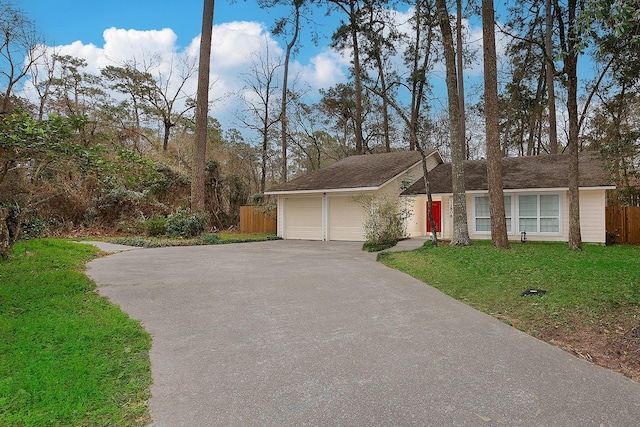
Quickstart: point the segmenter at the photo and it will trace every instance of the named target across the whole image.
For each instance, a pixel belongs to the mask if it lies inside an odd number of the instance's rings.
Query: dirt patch
[[[541,339],[564,349],[581,358],[603,367],[620,373],[640,383],[640,313],[626,313],[615,313],[597,321],[586,321],[582,319],[578,319],[569,326],[546,325],[538,330],[537,338]]]

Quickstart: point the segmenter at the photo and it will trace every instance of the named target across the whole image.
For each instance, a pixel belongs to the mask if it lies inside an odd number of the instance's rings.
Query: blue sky
[[[101,44],[103,40],[103,31],[111,27],[141,30],[158,30],[171,27],[178,36],[178,41],[181,46],[185,46],[200,33],[203,4],[201,0],[88,0],[19,0],[18,4],[36,23],[38,27],[44,34],[49,44],[66,44],[79,40],[85,43]],[[245,2],[241,0],[231,5],[229,1],[217,0],[215,6],[214,23],[219,23],[235,21],[250,21],[265,22],[268,26],[273,20],[274,12],[261,10],[254,1]]]
[[[196,60],[201,26],[202,0],[91,0],[19,0],[19,6],[35,23],[50,48],[60,54],[86,58],[89,72],[96,72],[108,65],[119,65],[134,58],[139,62],[154,62],[154,72],[168,74],[173,69],[173,78],[177,77],[176,58],[181,58],[188,62]],[[245,89],[245,79],[253,61],[268,50],[272,57],[282,56],[284,43],[271,35],[269,30],[275,20],[287,12],[286,8],[266,11],[259,8],[254,1],[217,0],[215,5],[212,59],[212,86],[210,98],[214,101],[209,113],[220,120],[224,128],[242,128],[235,116],[243,107],[241,96],[252,96]],[[309,102],[317,101],[319,90],[347,81],[349,58],[328,48],[330,34],[337,26],[338,16],[326,17],[323,10],[316,10],[314,17],[319,32],[325,33],[317,46],[310,42],[308,28],[302,27],[302,47],[291,68],[299,90],[305,91]],[[444,74],[441,68],[433,74],[434,96],[431,102],[436,112],[444,111],[446,103],[446,91],[444,87]],[[471,84],[482,79],[482,63],[478,61],[465,73],[469,96],[479,95],[478,88]],[[469,29],[471,39],[479,50],[481,42],[481,28],[476,24]],[[194,77],[184,88],[188,96],[195,94],[196,81]],[[405,22],[409,17],[400,11],[398,17],[399,22]],[[28,84],[24,90],[28,97],[29,89]]]
[[[97,72],[107,65],[119,65],[132,58],[148,61],[153,55],[159,72],[176,71],[177,56],[190,62],[196,59],[202,20],[202,1],[148,0],[83,0],[20,0],[19,6],[35,24],[44,37],[46,45],[60,54],[86,58],[89,72]],[[212,105],[211,114],[219,118],[224,127],[238,127],[231,113],[243,108],[238,100],[243,90],[244,80],[252,62],[268,49],[272,57],[281,56],[283,43],[272,36],[269,31],[275,19],[287,10],[261,10],[254,1],[239,1],[232,4],[227,0],[218,0],[215,5],[212,62],[212,93],[210,98],[218,100]],[[292,67],[302,87],[312,96],[317,98],[318,90],[346,80],[348,60],[327,47],[328,37],[316,46],[308,40],[309,33],[303,30],[303,46]],[[195,78],[184,90],[195,93]],[[321,15],[317,20],[326,21]]]

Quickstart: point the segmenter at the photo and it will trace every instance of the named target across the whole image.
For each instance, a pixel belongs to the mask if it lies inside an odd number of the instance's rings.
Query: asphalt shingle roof
[[[502,158],[503,178],[503,189],[559,188],[568,188],[569,155],[567,154],[531,156]],[[604,169],[604,162],[592,153],[581,153],[579,160],[579,187],[590,187],[613,186],[613,182]],[[486,160],[464,161],[465,191],[488,190]],[[452,193],[452,186],[451,163],[437,165],[429,174],[429,179],[433,194],[445,194]],[[425,188],[423,180],[418,180],[402,194],[425,194]]]
[[[285,183],[273,186],[267,192],[286,192],[338,189],[378,187],[405,171],[422,160],[418,151],[400,151],[388,153],[359,155],[348,157],[324,168],[314,171]],[[436,150],[431,150],[426,155],[432,154]]]

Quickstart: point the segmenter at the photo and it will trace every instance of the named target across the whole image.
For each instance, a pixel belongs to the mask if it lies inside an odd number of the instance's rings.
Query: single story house
[[[277,196],[277,235],[285,239],[328,240],[363,241],[366,213],[362,205],[354,199],[358,196],[363,195],[399,197],[400,193],[423,175],[422,158],[418,151],[401,151],[397,152],[351,156],[326,167],[271,188],[264,194]],[[443,161],[437,151],[433,150],[427,153],[427,166],[430,171]],[[418,224],[412,224],[411,229],[420,229]]]
[[[527,240],[550,241],[568,241],[569,219],[569,204],[568,183],[569,155],[563,154],[506,158],[502,159],[504,200],[508,235],[511,240],[519,240],[525,231]],[[615,185],[604,169],[604,162],[590,153],[581,153],[579,160],[579,198],[582,242],[606,243],[605,209],[606,205],[606,190],[614,189]],[[464,162],[467,217],[469,233],[472,239],[490,239],[490,225],[486,160]],[[434,204],[434,217],[439,236],[444,239],[451,239],[453,224],[452,184],[451,164],[440,164],[428,173]],[[402,193],[413,200],[415,211],[422,215],[419,219],[420,228],[409,230],[412,236],[425,236],[431,231],[427,224],[425,187],[423,180],[419,180]]]

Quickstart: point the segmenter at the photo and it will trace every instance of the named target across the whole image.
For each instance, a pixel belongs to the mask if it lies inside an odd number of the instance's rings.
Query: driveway
[[[99,292],[143,324],[153,337],[151,356],[153,383],[150,405],[154,426],[287,426],[291,425],[356,426],[640,426],[640,385],[622,376],[576,358],[562,350],[535,339],[465,305],[408,276],[377,263],[374,255],[361,252],[359,243],[274,241],[247,244],[131,250],[94,260],[88,266],[88,273],[98,284]]]

